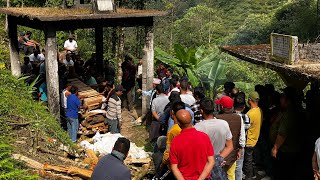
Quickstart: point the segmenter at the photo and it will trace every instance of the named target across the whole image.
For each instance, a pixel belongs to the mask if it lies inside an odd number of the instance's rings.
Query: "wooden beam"
[[[58,70],[57,53],[56,32],[56,31],[53,26],[47,25],[47,27],[45,31],[46,39],[46,58],[45,62],[46,70],[46,76],[47,90],[48,102],[49,110],[58,120],[60,116],[59,93],[59,83]]]
[[[153,88],[152,81],[153,83],[154,73],[154,51],[153,46],[154,42],[153,38],[153,26],[146,26],[145,29],[145,46],[143,50],[143,63],[142,67],[143,71],[142,76],[142,90],[145,91],[151,90]],[[143,96],[142,99],[142,114],[146,114],[148,112],[150,101],[150,97]]]
[[[21,75],[21,70],[19,54],[19,50],[17,36],[17,25],[13,18],[11,16],[7,16],[7,25],[8,23],[7,31],[9,39],[9,44],[10,58],[12,75],[18,77]]]
[[[97,68],[100,73],[103,73],[103,69],[104,65],[103,56],[104,51],[103,50],[103,27],[101,26],[102,27],[98,26],[100,27],[95,27],[95,38],[96,52]]]

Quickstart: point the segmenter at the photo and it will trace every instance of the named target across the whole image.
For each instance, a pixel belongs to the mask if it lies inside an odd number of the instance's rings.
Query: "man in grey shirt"
[[[92,174],[91,179],[94,180],[131,180],[131,175],[130,171],[123,163],[124,159],[127,157],[130,147],[130,142],[127,138],[120,137],[115,143],[114,147],[111,153],[101,158],[95,168]]]
[[[169,103],[169,101],[167,97],[164,93],[164,90],[162,85],[160,84],[155,87],[158,96],[152,101],[152,108],[151,106],[152,115],[154,118],[153,122],[152,120],[150,131],[149,138],[153,143],[160,135],[160,127],[159,118],[164,111],[165,106]]]
[[[224,158],[228,156],[232,151],[233,149],[232,134],[229,127],[228,123],[225,121],[220,119],[216,119],[213,114],[214,108],[214,104],[212,100],[208,98],[204,98],[200,103],[200,110],[202,114],[204,121],[202,121],[198,123],[194,126],[197,130],[206,133],[209,137],[213,146],[215,154],[215,157],[216,163],[213,169],[211,178],[212,177],[222,177],[226,178],[226,174],[225,174],[224,170],[221,169],[221,166],[223,166]]]

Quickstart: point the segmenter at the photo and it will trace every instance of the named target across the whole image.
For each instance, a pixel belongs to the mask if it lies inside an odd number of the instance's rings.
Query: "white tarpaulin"
[[[125,137],[120,134],[113,134],[109,133],[105,134],[100,134],[98,131],[95,136],[91,139],[93,139],[93,144],[92,144],[85,140],[81,142],[80,141],[80,146],[86,149],[90,149],[96,152],[99,152],[101,157],[109,153],[111,153],[113,147],[115,143],[119,137]],[[147,158],[150,156],[142,149],[144,148],[137,147],[134,142],[133,144],[131,141],[129,153],[128,157],[129,156],[131,156],[132,159],[140,159]]]

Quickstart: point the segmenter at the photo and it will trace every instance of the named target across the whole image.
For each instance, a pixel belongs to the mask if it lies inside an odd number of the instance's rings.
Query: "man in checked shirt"
[[[194,124],[195,124],[203,120],[202,113],[200,111],[200,102],[204,97],[205,99],[205,91],[203,87],[195,87],[194,90],[193,95],[196,100],[196,104],[195,102],[191,107],[191,108],[194,113],[194,121],[195,119]]]

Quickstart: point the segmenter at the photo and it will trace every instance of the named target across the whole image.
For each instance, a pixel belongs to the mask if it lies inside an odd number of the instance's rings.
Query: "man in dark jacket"
[[[115,144],[111,153],[107,155],[100,159],[93,172],[91,178],[93,180],[131,180],[131,176],[130,171],[123,163],[124,159],[127,157],[130,147],[130,142],[127,138],[120,137],[115,143]]]
[[[228,179],[233,180],[235,179],[235,176],[236,160],[240,158],[242,149],[245,147],[245,132],[243,123],[240,116],[237,114],[233,113],[233,107],[234,101],[228,96],[224,96],[215,102],[218,106],[219,104],[222,111],[215,117],[218,119],[226,120],[229,125],[232,135],[233,146],[234,148],[232,152],[225,158],[226,164],[225,168],[227,171]]]

